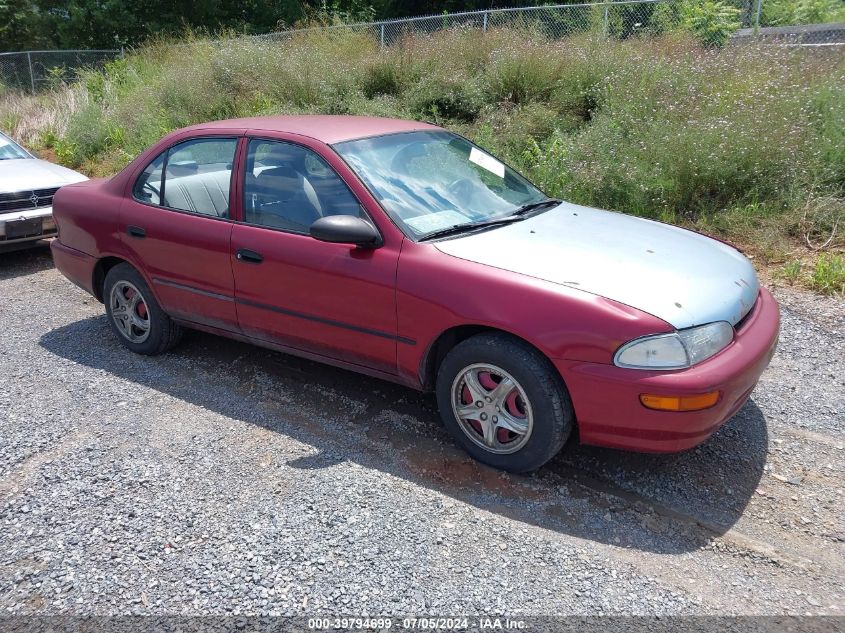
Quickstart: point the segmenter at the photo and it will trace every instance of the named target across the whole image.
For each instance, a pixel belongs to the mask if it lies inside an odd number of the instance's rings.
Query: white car
[[[52,217],[52,202],[54,193],[63,185],[88,180],[85,176],[75,171],[37,158],[5,135],[0,132],[0,252],[13,249],[56,235],[56,226]]]

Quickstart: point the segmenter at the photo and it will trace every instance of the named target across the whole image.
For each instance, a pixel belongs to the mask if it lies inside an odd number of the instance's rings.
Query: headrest
[[[261,163],[269,166],[273,166],[281,164],[296,164],[302,159],[303,151],[295,146],[285,143],[273,143],[267,145],[268,149],[267,153],[263,154],[260,159]]]

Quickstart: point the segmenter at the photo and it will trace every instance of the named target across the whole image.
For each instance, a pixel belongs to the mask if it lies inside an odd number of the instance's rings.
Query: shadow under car
[[[530,524],[585,539],[644,551],[678,553],[695,550],[730,529],[740,518],[762,475],[769,443],[764,415],[752,399],[705,444],[682,453],[665,455],[639,454],[579,445],[572,440],[558,456],[535,474],[523,476],[499,472],[474,461],[454,444],[439,421],[432,395],[292,356],[193,331],[179,347],[161,357],[136,356],[125,350],[112,334],[104,315],[74,322],[44,334],[39,344],[51,353],[223,415],[290,436],[315,448],[318,453],[287,462],[289,467],[311,469],[329,468],[343,461],[353,461],[437,491],[462,502]],[[78,341],[97,341],[98,345],[80,345]],[[242,407],[243,401],[255,403],[254,407]]]

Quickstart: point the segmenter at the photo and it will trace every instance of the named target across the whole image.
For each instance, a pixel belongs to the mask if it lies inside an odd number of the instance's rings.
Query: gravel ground
[[[696,450],[673,456],[647,456],[573,445],[533,477],[505,475],[472,462],[450,442],[436,417],[433,398],[400,387],[243,344],[193,332],[171,354],[149,359],[127,353],[109,333],[101,305],[61,277],[44,249],[0,256],[0,613],[15,614],[510,614],[843,614],[845,583],[843,496],[845,461],[845,311],[844,302],[776,288],[784,312],[780,349],[750,401],[718,434]]]

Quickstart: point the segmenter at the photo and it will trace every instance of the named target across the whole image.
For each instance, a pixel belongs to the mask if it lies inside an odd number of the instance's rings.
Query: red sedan
[[[314,359],[423,390],[434,390],[443,421],[453,436],[474,458],[517,473],[538,468],[557,453],[577,427],[581,442],[631,450],[665,452],[683,450],[704,441],[744,404],[774,352],[779,329],[779,306],[759,282],[750,261],[728,245],[677,227],[551,199],[498,159],[456,134],[426,123],[365,117],[292,116],[210,122],[171,133],[112,178],[66,186],[56,194],[53,210],[60,236],[51,245],[56,265],[65,276],[104,303],[111,329],[125,347],[139,354],[160,354],[175,345],[186,326]]]

